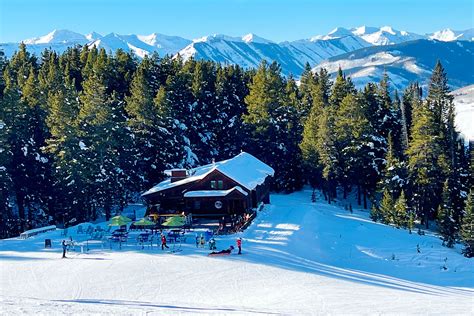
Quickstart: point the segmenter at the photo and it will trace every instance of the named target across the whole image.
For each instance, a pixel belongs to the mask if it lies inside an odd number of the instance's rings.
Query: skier
[[[168,248],[170,247],[167,246],[166,239],[165,235],[162,234],[161,237],[161,247],[163,251],[165,247]]]
[[[67,245],[65,240],[63,240],[62,243],[63,253],[62,258],[66,258]]]
[[[204,248],[205,246],[205,242],[206,244],[205,239],[203,235],[201,235],[200,240],[201,247]]]
[[[239,250],[238,253],[240,255],[242,254],[241,251],[242,240],[240,236],[237,240],[237,246]]]
[[[212,255],[231,254],[231,253],[234,248],[235,247],[231,246],[227,249],[216,252],[214,251],[209,254],[210,255]]]

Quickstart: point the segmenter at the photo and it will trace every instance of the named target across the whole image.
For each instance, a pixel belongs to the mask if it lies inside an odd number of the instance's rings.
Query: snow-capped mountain
[[[354,37],[346,37],[338,39],[324,40],[302,40],[291,42],[285,42],[278,44],[268,40],[264,39],[253,34],[249,34],[242,37],[230,37],[225,35],[217,34],[197,39],[178,53],[185,59],[191,58],[211,60],[223,63],[232,64],[238,64],[246,68],[257,67],[263,59],[270,61],[277,61],[282,67],[283,74],[291,74],[298,75],[302,72],[306,62],[314,65],[327,58],[368,46],[368,44]]]
[[[121,49],[132,52],[142,58],[146,55],[156,52],[161,56],[170,55],[174,55],[193,41],[176,36],[169,36],[157,33],[153,33],[148,35],[120,35],[115,33],[111,33],[104,36],[98,33],[94,32],[84,35],[74,32],[66,30],[55,30],[45,35],[40,37],[24,40],[28,50],[38,55],[45,49],[52,49],[63,53],[67,48],[77,45],[83,45],[94,46],[98,48],[103,48],[114,53],[117,49]],[[0,49],[3,50],[7,57],[12,55],[18,49],[18,43],[5,43],[0,45]]]
[[[156,51],[160,56],[173,55],[192,41],[180,37],[163,35],[157,33],[153,33],[149,35],[120,35],[115,33],[111,33],[102,37],[98,37],[86,45],[105,49],[108,51],[116,51],[117,49],[121,49],[125,51],[130,51],[142,58]]]
[[[462,31],[454,31],[448,28],[443,30],[435,32],[431,34],[427,34],[428,38],[437,40],[442,41],[448,41],[463,40],[470,41],[474,40],[474,29],[470,29]]]
[[[43,36],[29,39],[23,41],[26,45],[45,44],[86,44],[90,40],[87,36],[74,32],[67,30],[53,30],[53,31]],[[93,33],[96,34],[98,33]]]
[[[450,87],[457,88],[474,83],[474,73],[466,70],[474,68],[474,42],[469,41],[444,42],[429,40],[417,40],[394,45],[369,47],[334,57],[320,63],[314,70],[325,68],[332,74],[336,73],[339,67],[352,79],[356,86],[360,88],[370,81],[379,81],[384,71],[388,73],[394,87],[401,90],[411,81],[418,81],[426,85],[437,60],[441,60],[448,74]]]
[[[375,27],[361,26],[351,29],[347,29],[340,27],[333,30],[326,35],[318,35],[312,38],[324,40],[333,39],[349,36],[354,36],[359,38],[363,40],[372,45],[386,45],[397,44],[402,42],[414,40],[423,38],[425,37],[414,33],[410,33],[405,31],[400,31],[396,30],[389,26],[379,27],[381,28]]]
[[[122,35],[114,33],[103,35],[94,32],[84,35],[66,30],[56,30],[44,36],[22,41],[27,45],[27,49],[38,55],[47,48],[62,52],[73,45],[88,45],[114,52],[119,49],[135,53],[140,59],[156,51],[160,56],[180,54],[185,60],[190,58],[212,60],[218,62],[230,64],[238,64],[244,68],[257,67],[262,60],[275,61],[281,64],[283,74],[299,76],[303,70],[305,64],[308,63],[313,67],[325,60],[361,49],[377,46],[382,47],[389,45],[399,44],[420,39],[433,39],[445,41],[473,40],[474,29],[463,31],[452,31],[448,29],[430,34],[421,35],[404,31],[398,31],[389,26],[379,27],[362,26],[349,29],[339,27],[324,35],[319,35],[306,39],[277,43],[253,34],[248,34],[241,37],[237,37],[220,34],[210,35],[191,40],[175,36],[170,36],[154,33],[147,35]],[[6,56],[11,56],[18,47],[18,43],[0,44],[0,49],[4,51]],[[416,65],[417,54],[412,57]]]

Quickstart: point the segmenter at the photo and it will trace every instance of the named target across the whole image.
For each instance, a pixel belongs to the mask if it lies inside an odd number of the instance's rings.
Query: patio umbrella
[[[134,222],[134,225],[137,226],[154,226],[155,224],[155,223],[146,219],[142,218],[141,220]]]
[[[162,226],[173,227],[181,227],[185,225],[185,220],[183,217],[179,216],[173,216],[175,217],[170,217],[166,219],[166,220],[162,225]]]
[[[121,226],[126,225],[130,222],[124,220],[120,218],[115,218],[115,219],[113,218],[108,225],[109,226]]]
[[[111,221],[119,220],[126,221],[124,222],[128,223],[132,221],[131,219],[127,217],[122,215],[117,215],[119,216],[115,216],[111,218]]]

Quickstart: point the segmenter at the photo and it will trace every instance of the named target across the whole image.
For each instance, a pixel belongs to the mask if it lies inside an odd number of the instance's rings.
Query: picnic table
[[[32,236],[42,233],[54,230],[56,230],[56,225],[52,225],[44,227],[28,230],[20,234],[20,239],[26,239]]]

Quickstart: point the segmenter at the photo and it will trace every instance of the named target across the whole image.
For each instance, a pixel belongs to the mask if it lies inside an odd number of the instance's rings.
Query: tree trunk
[[[21,193],[17,194],[17,198],[16,200],[18,208],[18,213],[20,221],[20,228],[23,232],[25,229],[26,220],[25,217],[24,196],[22,193]]]
[[[363,197],[364,209],[367,209],[367,191],[364,187],[363,192]]]
[[[360,206],[361,204],[361,191],[360,184],[358,184],[357,187],[358,205]]]

